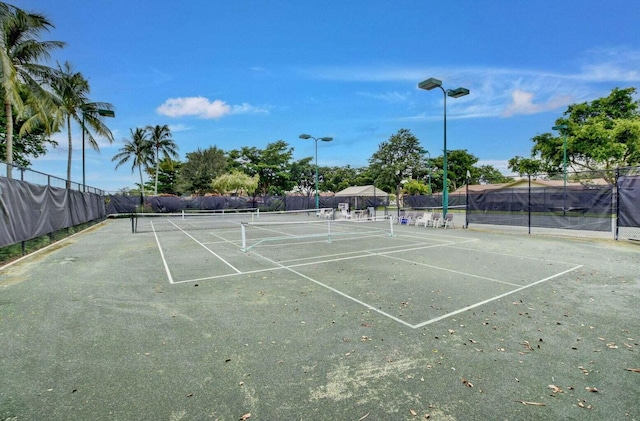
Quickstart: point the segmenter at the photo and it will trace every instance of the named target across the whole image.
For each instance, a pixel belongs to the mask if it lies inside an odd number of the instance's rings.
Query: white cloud
[[[385,102],[392,103],[399,103],[407,101],[410,97],[410,93],[402,93],[395,91],[386,91],[388,92],[378,93],[362,92],[358,93],[359,96],[381,100]]]
[[[192,128],[193,127],[182,124],[177,124],[173,125],[169,125],[169,127],[172,133],[188,131],[192,129]]]
[[[195,116],[206,119],[218,119],[224,116],[234,114],[257,113],[267,113],[266,109],[253,106],[247,103],[239,105],[229,105],[224,101],[217,99],[211,102],[208,98],[202,97],[184,97],[182,98],[168,98],[162,105],[157,108],[157,112],[162,115],[170,117],[174,117]]]
[[[542,103],[534,103],[534,94],[531,92],[527,92],[516,88],[511,94],[512,102],[508,104],[503,113],[503,117],[509,117],[518,114],[534,114],[554,110],[569,105],[572,101],[572,97],[566,95],[553,97],[547,101]]]
[[[395,83],[401,90],[390,90],[383,94],[360,93],[361,96],[389,101],[400,100],[402,89],[409,84],[415,89],[407,95],[406,103],[418,98],[426,111],[422,114],[410,116],[405,120],[425,120],[439,117],[434,111],[442,106],[442,96],[419,91],[417,83],[429,76],[442,76],[446,88],[465,87],[471,90],[470,95],[447,103],[450,118],[508,117],[558,111],[571,104],[590,100],[607,95],[612,86],[623,86],[640,82],[640,51],[625,47],[589,50],[572,60],[576,63],[574,70],[563,73],[533,68],[491,67],[475,66],[459,67],[395,66],[375,65],[371,66],[319,67],[298,69],[305,77],[325,80],[370,83]]]
[[[640,52],[623,46],[607,49],[602,48],[589,51],[584,60],[581,68],[581,72],[574,76],[578,79],[593,82],[615,82],[636,83],[640,81],[640,71],[637,70],[640,65]]]

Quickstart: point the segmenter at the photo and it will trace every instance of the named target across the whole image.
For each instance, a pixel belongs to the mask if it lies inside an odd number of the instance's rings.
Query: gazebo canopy
[[[365,186],[352,186],[345,189],[335,194],[336,197],[388,197],[388,193],[387,193],[372,185],[367,185]]]

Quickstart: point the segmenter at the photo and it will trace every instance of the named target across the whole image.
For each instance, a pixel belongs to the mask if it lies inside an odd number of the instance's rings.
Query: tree
[[[181,193],[177,184],[178,177],[182,164],[179,160],[174,160],[169,157],[165,157],[160,161],[158,177],[158,194],[170,194],[175,195]],[[151,177],[152,181],[146,183],[150,190],[154,190],[154,183],[156,171],[152,166],[147,166],[146,171]]]
[[[429,187],[422,182],[423,181],[411,179],[404,183],[403,187],[403,191],[410,195],[418,195],[429,194]]]
[[[521,176],[526,175],[530,175],[539,174],[546,171],[545,166],[542,160],[537,159],[533,158],[525,158],[520,156],[516,156],[508,161],[508,168],[514,172],[518,173]]]
[[[369,160],[371,174],[376,181],[376,185],[386,191],[396,191],[399,193],[401,182],[412,178],[420,172],[424,166],[422,152],[418,139],[407,129],[400,129],[397,133],[391,136],[388,141],[385,141],[380,144],[378,149]]]
[[[34,127],[28,132],[24,132],[20,135],[22,126],[30,116],[31,111],[27,106],[23,115],[25,117],[19,118],[14,112],[13,117],[13,124],[14,132],[18,134],[17,139],[14,134],[13,149],[13,161],[14,165],[25,168],[31,165],[30,159],[45,155],[47,151],[47,146],[57,146],[57,142],[52,139],[49,134],[50,130],[48,130],[43,126]],[[6,140],[6,117],[4,114],[4,108],[0,108],[0,139]],[[0,161],[7,161],[6,153],[5,149],[0,148]]]
[[[566,134],[567,163],[573,171],[590,170],[609,170],[617,167],[639,165],[640,161],[640,101],[634,101],[635,88],[620,89],[615,87],[608,96],[589,102],[570,105],[562,118],[555,120],[556,126],[567,125],[567,129],[561,129],[557,136],[550,133],[544,133],[533,137],[532,157],[539,156],[543,164],[551,168],[557,173],[562,173],[564,162],[564,143]]]
[[[320,191],[327,191],[338,192],[350,186],[359,185],[365,185],[374,184],[374,179],[368,168],[355,168],[348,165],[347,166],[337,167],[320,167],[318,172],[324,176],[321,178],[320,187]]]
[[[99,151],[99,146],[91,131],[105,138],[112,144],[113,138],[112,133],[105,123],[102,114],[106,111],[113,111],[112,104],[104,102],[91,102],[88,97],[90,90],[89,83],[80,72],[76,72],[68,61],[63,64],[59,65],[52,79],[51,86],[57,97],[57,105],[54,116],[56,122],[64,121],[68,138],[67,187],[69,187],[71,182],[72,152],[72,139],[71,120],[75,121],[80,127],[83,132],[83,142],[86,136],[89,144],[94,150]]]
[[[129,139],[125,139],[125,144],[112,159],[112,161],[117,161],[115,169],[130,161],[132,162],[132,174],[137,167],[138,168],[140,179],[140,189],[142,198],[144,199],[144,185],[142,173],[142,167],[146,168],[153,164],[152,156],[150,155],[151,147],[147,131],[141,128],[136,128],[135,131],[130,128],[131,138]]]
[[[293,154],[293,149],[285,142],[281,140],[267,144],[267,147],[263,150],[253,147],[243,147],[239,150],[234,150],[229,152],[229,165],[233,168],[241,168],[243,172],[251,176],[259,175],[259,183],[258,190],[264,195],[271,194],[278,195],[283,194],[293,188],[294,182],[290,174],[292,166],[291,161]]]
[[[20,94],[26,94],[28,103],[34,108],[34,112],[29,119],[25,121],[21,128],[23,133],[28,133],[35,127],[51,127],[42,123],[47,121],[47,115],[46,106],[50,103],[51,99],[49,94],[40,82],[50,73],[51,69],[41,64],[41,60],[50,58],[50,50],[63,47],[64,43],[57,41],[39,41],[39,35],[44,31],[48,31],[53,26],[44,15],[27,12],[5,3],[0,3],[0,82],[6,119],[6,144],[5,155],[7,163],[7,177],[10,179],[14,153],[13,148],[14,128],[13,110],[19,116],[23,116],[25,109],[25,102]]]
[[[251,177],[239,170],[233,170],[232,172],[223,174],[212,181],[212,188],[216,191],[223,194],[226,193],[231,193],[235,195],[241,194],[245,192],[250,195],[252,195],[258,187],[259,183],[259,179],[258,175]]]
[[[262,151],[260,160],[257,164],[258,174],[260,177],[260,183],[259,187],[262,191],[264,195],[269,194],[280,195],[290,190],[294,184],[290,177],[291,161],[293,154],[293,148],[290,148],[286,142],[281,140],[267,144],[267,147]]]
[[[474,182],[474,178],[478,183],[483,184],[492,184],[507,183],[515,180],[512,177],[504,176],[499,170],[494,167],[490,165],[481,165],[483,166],[471,168],[470,172],[473,179],[469,182]]]
[[[155,176],[154,195],[157,195],[158,189],[158,181],[159,167],[161,159],[160,155],[167,157],[177,158],[178,154],[177,151],[178,147],[172,137],[170,129],[168,125],[158,125],[154,126],[147,126],[147,130],[149,134],[149,140],[151,144],[153,159],[155,163]]]
[[[294,179],[295,187],[294,185],[295,190],[305,194],[308,198],[315,190],[315,166],[310,162],[314,159],[311,157],[307,157],[291,163],[290,176],[293,181]],[[320,188],[320,182],[323,178],[319,167],[318,169],[319,190]]]
[[[199,148],[196,151],[187,153],[185,162],[181,166],[177,181],[177,189],[184,193],[189,193],[199,195],[203,195],[211,190],[211,182],[217,177],[221,175],[225,172],[227,165],[227,160],[224,151],[214,146],[203,150]]]

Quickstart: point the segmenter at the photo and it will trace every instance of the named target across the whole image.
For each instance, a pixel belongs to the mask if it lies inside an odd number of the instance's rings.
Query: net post
[[[390,236],[392,237],[394,236],[393,225],[393,215],[391,215],[389,219],[390,223]]]
[[[180,219],[184,220],[185,218],[185,212],[183,208],[181,211],[181,216],[182,218]]]
[[[137,229],[137,219],[135,214],[131,214],[130,218],[131,220],[131,227],[132,233],[136,233]]]
[[[246,252],[247,251],[246,244],[246,235],[245,224],[243,223],[240,224],[241,228],[241,239],[242,245],[241,250],[242,252]]]

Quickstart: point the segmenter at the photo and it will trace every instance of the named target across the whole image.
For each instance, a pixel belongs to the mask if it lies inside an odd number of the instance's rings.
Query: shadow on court
[[[640,332],[638,299],[640,295],[640,247],[626,243],[487,233],[470,230],[395,226],[395,237],[373,234],[357,238],[291,239],[284,244],[267,243],[242,253],[238,229],[131,234],[129,220],[111,220],[0,271],[0,364],[0,420],[119,420],[142,419],[187,420],[328,420],[406,420],[423,419],[458,420],[640,419]]]

